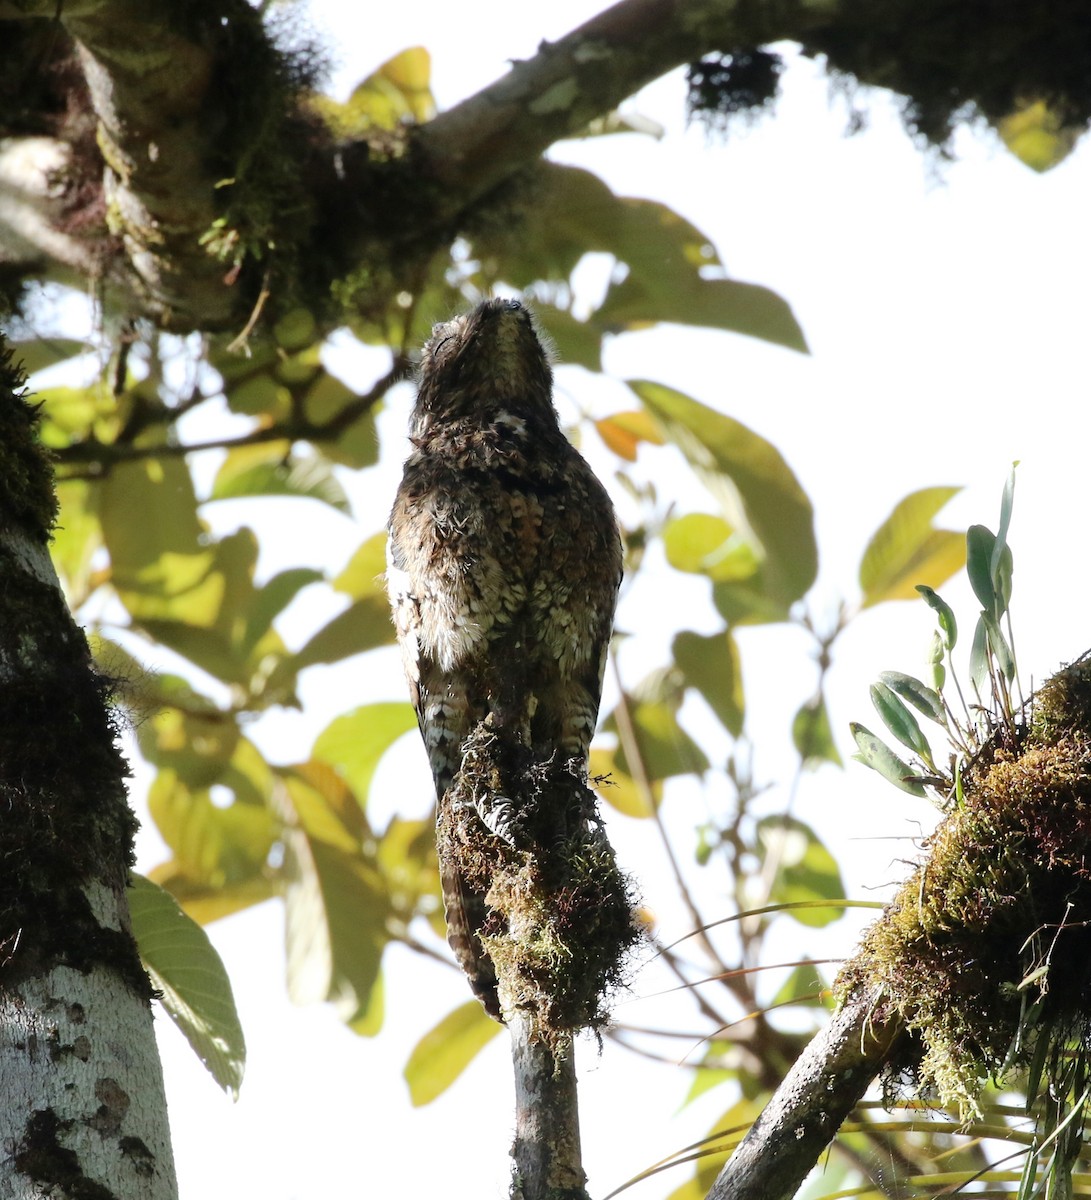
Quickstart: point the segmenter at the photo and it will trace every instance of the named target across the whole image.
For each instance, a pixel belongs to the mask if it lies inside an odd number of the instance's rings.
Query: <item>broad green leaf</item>
[[[887,728],[901,744],[915,753],[929,766],[933,766],[931,748],[916,719],[898,696],[885,683],[871,684],[870,695],[874,706]]]
[[[859,750],[854,758],[876,771],[900,789],[921,798],[927,794],[925,788],[910,767],[882,742],[875,734],[859,723],[850,723],[850,730]]]
[[[696,688],[728,731],[737,738],[741,733],[744,719],[745,702],[743,692],[741,664],[737,647],[729,630],[706,636],[684,630],[675,637],[672,647],[674,660],[682,672],[686,685]]]
[[[993,549],[996,541],[994,534],[983,525],[977,524],[969,527],[966,534],[966,571],[975,595],[985,611],[991,614],[1002,614],[1003,609],[998,609],[998,596],[995,588],[991,565]]]
[[[245,1042],[228,977],[219,956],[202,928],[186,915],[167,892],[138,874],[131,875],[128,897],[133,934],[145,967],[165,1009],[219,1085],[237,1100],[245,1065]]]
[[[593,372],[602,372],[601,354],[603,333],[601,326],[593,320],[578,320],[570,312],[536,300],[533,307],[536,318],[544,329],[560,363],[582,366]]]
[[[100,518],[117,588],[145,592],[159,585],[164,588],[173,563],[177,589],[195,586],[207,571],[212,557],[201,541],[207,530],[197,515],[197,501],[189,472],[183,460],[172,458],[151,458],[116,465],[100,486]],[[182,568],[185,560],[195,560],[198,565],[188,571]]]
[[[620,457],[628,461],[636,461],[638,445],[642,442],[658,445],[664,444],[664,439],[655,421],[647,411],[636,410],[616,413],[595,422],[595,427],[606,446]]]
[[[50,553],[70,603],[74,608],[83,603],[92,585],[94,555],[102,543],[102,535],[96,509],[96,501],[92,486],[85,479],[59,480],[56,488],[59,510],[50,546]]]
[[[609,325],[632,329],[656,321],[716,328],[749,336],[804,353],[809,352],[805,337],[789,305],[776,293],[762,286],[724,278],[705,279],[694,273],[663,280],[652,273],[631,274],[611,288],[595,318]]]
[[[229,884],[214,885],[198,880],[187,874],[181,863],[173,859],[155,866],[148,873],[148,878],[171,894],[186,913],[200,925],[206,925],[281,895],[280,887],[271,874],[255,875],[243,881]]]
[[[758,836],[766,859],[771,857],[778,867],[773,886],[769,893],[769,904],[790,904],[806,901],[835,899],[845,896],[844,885],[834,858],[808,825],[792,817],[779,815],[763,818],[758,824]],[[786,910],[788,915],[801,924],[812,927],[825,926],[840,918],[845,910],[834,906]]]
[[[598,795],[617,811],[627,816],[639,819],[653,816],[654,812],[645,793],[636,783],[630,774],[617,763],[617,751],[595,747],[589,753],[589,774]],[[649,782],[653,803],[657,808],[662,799],[662,782]]]
[[[46,368],[88,352],[90,348],[85,341],[56,337],[38,337],[30,340],[11,343],[15,362],[20,364],[27,377]]]
[[[92,434],[107,442],[112,441],[119,428],[118,409],[116,399],[104,381],[100,379],[85,387],[58,387],[38,390],[33,398],[41,407],[41,421],[39,435],[44,445],[51,449],[61,449],[74,442],[85,440]]]
[[[311,568],[289,568],[272,577],[256,592],[249,608],[246,621],[246,629],[241,645],[244,652],[248,655],[271,626],[275,618],[283,612],[302,589],[324,579],[321,572]]]
[[[412,1104],[417,1107],[430,1103],[450,1087],[477,1055],[502,1030],[500,1024],[489,1017],[476,999],[460,1006],[447,1015],[416,1044],[403,1071]]]
[[[794,1002],[805,1007],[824,1007],[823,995],[829,988],[817,965],[801,964],[793,969],[771,1001],[774,1006]]]
[[[305,308],[298,307],[284,314],[274,325],[273,334],[279,347],[289,352],[296,352],[314,343],[319,335],[317,323],[312,313]]]
[[[735,582],[753,580],[757,576],[760,564],[753,549],[722,518],[709,514],[695,513],[681,516],[668,522],[663,531],[663,545],[668,562],[678,570],[706,575],[715,582]]]
[[[385,531],[380,531],[367,539],[360,545],[344,568],[333,581],[333,587],[356,601],[372,597],[385,597],[384,578],[386,567],[386,551],[387,535]]]
[[[805,768],[816,768],[825,761],[841,767],[844,763],[834,741],[824,696],[819,694],[800,707],[793,720],[792,727],[793,743]]]
[[[384,595],[374,595],[357,601],[318,631],[294,657],[292,664],[295,672],[314,664],[336,662],[378,646],[392,644],[395,639],[389,604]]]
[[[286,789],[291,806],[291,822],[312,840],[318,840],[351,856],[357,855],[366,841],[370,842],[370,830],[361,805],[353,791],[338,772],[328,764],[314,760],[279,769],[277,773]]]
[[[378,458],[378,441],[375,423],[377,404],[357,416],[347,424],[343,424],[345,410],[358,403],[359,396],[337,377],[323,370],[303,395],[304,411],[312,422],[324,427],[336,421],[335,436],[321,442],[322,453],[332,461],[358,470],[374,464]]]
[[[666,701],[629,701],[628,714],[639,751],[644,772],[649,781],[657,781],[681,774],[704,774],[710,763],[701,748],[678,724],[674,706]],[[626,774],[632,774],[633,769],[629,762],[623,745],[619,745],[616,755],[617,766]],[[617,734],[616,713],[611,713],[604,723],[604,729]]]
[[[941,725],[946,726],[947,717],[942,698],[937,691],[928,687],[919,680],[902,672],[892,671],[885,671],[880,674],[881,681],[925,716]],[[939,660],[942,661],[942,640],[940,640]]]
[[[497,226],[474,237],[473,250],[482,264],[483,284],[500,279],[523,290],[544,279],[566,280],[587,252],[609,253],[622,265],[601,307],[589,319],[599,330],[617,332],[660,321],[716,327],[753,336],[799,350],[806,350],[804,336],[787,303],[768,289],[723,278],[723,268],[708,237],[668,207],[654,201],[615,196],[600,178],[579,168],[544,162],[536,169],[532,186],[526,190],[533,203],[516,230]]]
[[[937,587],[963,566],[965,554],[962,536],[953,531],[936,529],[932,523],[934,517],[960,489],[955,487],[933,487],[914,492],[900,501],[870,540],[860,564],[859,581],[863,596],[862,607],[868,607],[884,601],[914,598],[916,584]]]
[[[805,594],[818,572],[812,506],[781,454],[771,444],[740,423],[664,385],[640,380],[627,382],[647,409],[657,418],[669,440],[676,444],[722,507],[724,519],[751,543],[761,562],[762,591],[775,603],[787,606]]]
[[[317,736],[312,752],[314,757],[337,768],[351,787],[360,805],[366,804],[372,779],[380,759],[394,742],[405,733],[416,728],[416,715],[409,703],[376,703],[360,707],[349,713],[336,718]]]
[[[957,624],[953,610],[938,594],[932,587],[924,585],[917,585],[915,589],[929,606],[936,612],[946,651],[952,651],[957,641]]]
[[[382,952],[389,938],[385,928],[390,902],[380,874],[360,853],[351,853],[295,829],[287,836],[285,868],[289,883],[285,894],[287,967],[289,996],[299,1005],[330,1000],[335,1005],[340,1016],[356,1030],[375,1031],[367,1016],[372,1013],[372,991],[379,983]]]
[[[223,463],[214,482],[209,500],[214,501],[262,495],[276,495],[315,499],[347,515],[351,514],[349,501],[329,462],[316,453],[306,457],[277,458],[246,462],[251,456],[239,456],[235,450]]]

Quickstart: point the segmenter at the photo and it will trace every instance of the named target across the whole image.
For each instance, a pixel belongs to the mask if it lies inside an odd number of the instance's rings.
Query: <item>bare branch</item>
[[[789,1200],[884,1063],[902,1032],[898,1019],[875,1019],[873,995],[860,991],[849,998],[802,1053],[754,1125],[721,1172],[707,1200]]]

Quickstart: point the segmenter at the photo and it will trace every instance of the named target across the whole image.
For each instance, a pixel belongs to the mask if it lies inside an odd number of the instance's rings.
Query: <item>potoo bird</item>
[[[552,370],[528,310],[516,301],[492,299],[434,329],[423,351],[410,431],[412,448],[390,517],[387,583],[405,670],[441,805],[461,766],[466,738],[487,717],[526,747],[536,762],[575,758],[585,764],[596,723],[604,668],[622,568],[622,553],[616,518],[606,491],[560,429],[552,398]],[[483,892],[440,863],[449,944],[490,1014],[499,1017],[495,976],[478,934],[487,911]]]

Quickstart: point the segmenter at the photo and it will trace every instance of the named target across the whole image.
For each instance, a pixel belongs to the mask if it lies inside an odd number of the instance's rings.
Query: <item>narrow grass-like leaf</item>
[[[946,727],[947,720],[942,698],[937,691],[926,686],[923,682],[905,673],[894,671],[885,671],[880,674],[880,680],[889,688],[911,704],[927,718]]]
[[[916,796],[922,797],[926,795],[924,784],[914,776],[913,770],[873,733],[861,724],[853,722],[849,727],[859,751],[854,757],[865,765],[873,769],[902,790]]]
[[[1002,498],[1000,521],[998,529],[991,568],[994,578],[996,577],[1002,550],[1007,547],[1007,539],[1013,504],[1016,469],[1018,462],[1013,463],[1003,491]]]
[[[936,612],[940,628],[943,634],[947,651],[953,650],[957,640],[957,624],[953,610],[939,595],[932,587],[924,585],[917,585],[916,589],[928,605]]]
[[[929,766],[933,767],[931,749],[927,740],[924,736],[916,719],[903,702],[885,683],[872,684],[870,694],[873,705],[890,732],[901,744],[915,753]]]
[[[971,682],[979,698],[984,699],[991,696],[991,676],[986,615],[982,613],[977,623],[971,648],[969,663],[969,670]]]
[[[1010,684],[1014,679],[1016,670],[1014,656],[1008,643],[997,621],[987,614],[983,613],[981,619],[987,630],[989,649],[1005,678]]]
[[[205,931],[182,910],[171,895],[143,876],[132,874],[128,896],[133,932],[142,960],[154,987],[160,992],[162,1005],[220,1086],[237,1099],[245,1064],[245,1043],[228,976]]]

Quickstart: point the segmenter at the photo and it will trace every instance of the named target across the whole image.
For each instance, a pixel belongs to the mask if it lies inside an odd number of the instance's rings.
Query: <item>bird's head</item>
[[[435,327],[423,350],[419,371],[419,386],[414,423],[471,417],[479,413],[483,416],[501,407],[528,416],[546,416],[555,421],[552,403],[552,373],[548,356],[528,309],[516,300],[488,299],[470,311]]]

